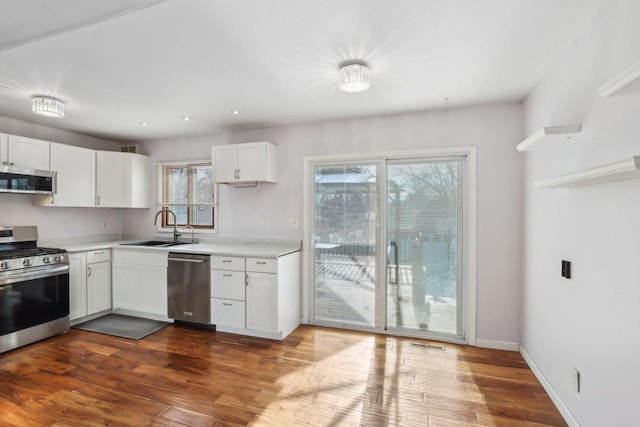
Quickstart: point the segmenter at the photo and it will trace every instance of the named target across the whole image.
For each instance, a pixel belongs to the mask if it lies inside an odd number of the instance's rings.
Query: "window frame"
[[[158,211],[162,210],[167,205],[163,203],[164,187],[164,167],[210,166],[213,167],[211,160],[196,160],[170,161],[160,162],[156,163],[157,187],[157,207]],[[203,234],[218,234],[218,217],[219,213],[218,204],[218,184],[213,182],[213,196],[211,206],[213,210],[213,228],[206,228],[189,225],[178,225],[177,228],[182,231],[189,232],[192,226],[195,232]],[[156,225],[157,232],[173,232],[173,225],[167,224],[168,213],[162,213]],[[193,206],[189,203],[188,210]]]

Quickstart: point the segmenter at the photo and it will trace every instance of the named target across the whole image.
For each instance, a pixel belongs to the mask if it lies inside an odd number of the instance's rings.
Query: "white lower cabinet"
[[[69,296],[70,304],[70,321],[87,316],[87,287],[86,252],[80,252],[78,253],[69,253],[69,260],[70,267],[69,272],[69,278],[70,292]]]
[[[91,251],[87,253],[87,314],[90,315],[107,310],[112,308],[111,252],[108,248],[104,250]]]
[[[219,331],[236,333],[282,340],[300,324],[300,251],[276,258],[251,258],[212,256],[211,311],[212,322]]]
[[[114,249],[113,254],[113,309],[118,309],[132,311],[142,314],[146,314],[152,317],[168,317],[167,288],[167,274],[168,256],[167,252]]]
[[[277,274],[247,272],[248,282],[247,288],[246,311],[247,328],[255,330],[268,332],[277,333],[279,328],[278,315],[278,291]]]
[[[212,324],[216,325],[225,326],[236,328],[245,328],[245,301],[216,298],[212,298],[211,301]]]
[[[71,321],[111,309],[111,253],[109,249],[75,253],[69,254],[70,268],[70,317]]]

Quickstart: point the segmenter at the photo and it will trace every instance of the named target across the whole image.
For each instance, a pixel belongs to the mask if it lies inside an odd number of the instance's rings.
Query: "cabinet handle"
[[[230,263],[233,261],[231,260],[222,260],[223,263]]]
[[[234,275],[230,274],[223,274],[223,277],[231,277]]]
[[[98,251],[93,253],[95,254],[93,255],[97,255],[102,254],[105,252],[103,251]]]
[[[14,162],[10,162],[9,164],[10,166],[14,166],[16,164]]]
[[[54,203],[54,196],[52,193],[50,200],[50,204],[53,205]]]
[[[231,306],[234,304],[230,303],[224,303],[223,301],[223,306]]]
[[[247,273],[245,277],[245,283],[247,287],[249,284],[249,276]]]
[[[88,272],[87,276],[90,277],[91,275],[91,267],[87,267],[87,272]]]
[[[261,265],[266,265],[267,263],[263,261],[257,261],[256,264]]]
[[[97,196],[97,205],[100,205],[100,196]]]
[[[7,161],[3,161],[2,165],[3,164],[4,165],[8,165],[8,162]]]

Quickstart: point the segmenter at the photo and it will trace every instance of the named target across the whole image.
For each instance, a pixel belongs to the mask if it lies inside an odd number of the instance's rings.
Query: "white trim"
[[[175,165],[186,165],[184,164],[193,165],[211,165],[212,163],[211,159],[201,159],[199,160],[195,160],[173,161],[159,161],[154,163],[154,165],[158,166],[159,165],[166,165],[170,166]]]
[[[520,344],[519,349],[522,356],[532,371],[547,393],[557,408],[567,424],[571,427],[580,427],[579,423],[573,416],[569,410],[564,404],[550,383],[523,346]]]
[[[477,347],[493,349],[500,350],[512,351],[517,352],[519,351],[519,343],[515,342],[493,340],[481,339],[479,338],[474,341]]]
[[[466,227],[466,242],[463,262],[466,269],[467,305],[465,338],[464,343],[472,346],[476,345],[477,289],[477,163],[477,146],[457,146],[449,147],[406,150],[324,155],[308,155],[303,157],[303,249],[307,245],[308,249],[302,261],[302,276],[303,280],[301,297],[302,301],[302,324],[310,324],[313,300],[309,292],[314,281],[312,265],[313,259],[312,216],[312,196],[315,185],[310,177],[311,164],[338,161],[343,163],[372,161],[377,162],[381,160],[423,157],[443,157],[449,155],[466,155],[468,168],[466,212],[467,216]],[[380,329],[376,328],[375,333],[385,333]]]
[[[476,346],[477,298],[477,150],[475,146],[467,147],[467,163],[468,176],[467,183],[467,204],[466,209],[467,219],[466,224],[467,230],[466,243],[464,249],[468,258],[464,265],[468,270],[466,275],[467,281],[467,328],[466,333],[467,343],[472,346]]]

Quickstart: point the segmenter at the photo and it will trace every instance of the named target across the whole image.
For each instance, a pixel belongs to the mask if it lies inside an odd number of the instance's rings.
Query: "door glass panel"
[[[457,336],[461,336],[460,277],[460,260],[461,250],[458,246],[461,228],[460,189],[460,160],[446,161],[429,161],[387,164],[387,254],[386,284],[387,296],[386,310],[387,328],[438,333]]]
[[[377,203],[376,196],[376,166],[369,164],[316,166],[314,172],[315,187],[314,196],[314,239],[315,245],[314,268],[314,316],[317,321],[369,326],[375,326],[376,258]]]

